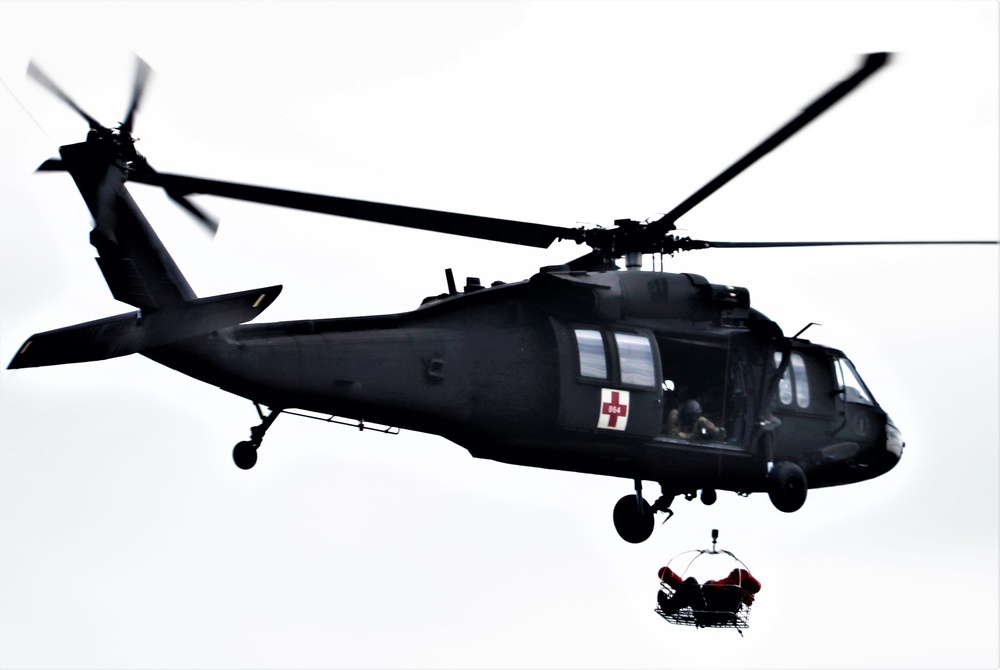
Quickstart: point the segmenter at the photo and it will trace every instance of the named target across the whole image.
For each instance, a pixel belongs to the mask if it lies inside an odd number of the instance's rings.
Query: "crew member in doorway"
[[[667,435],[688,439],[697,438],[719,440],[724,440],[726,436],[725,429],[716,426],[709,420],[703,416],[700,404],[697,400],[689,399],[678,409],[671,410],[667,419]]]

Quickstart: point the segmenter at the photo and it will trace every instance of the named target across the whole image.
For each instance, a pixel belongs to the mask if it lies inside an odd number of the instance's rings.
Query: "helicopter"
[[[243,470],[254,468],[267,430],[282,413],[328,418],[363,429],[416,431],[438,435],[466,449],[472,456],[517,465],[631,479],[634,489],[619,500],[611,514],[618,534],[627,542],[640,543],[651,537],[657,512],[670,517],[676,496],[713,504],[720,489],[744,495],[765,491],[776,508],[789,513],[802,508],[810,488],[837,486],[871,479],[892,470],[903,454],[903,437],[843,351],[804,339],[805,328],[788,338],[779,325],[752,307],[747,288],[712,283],[697,274],[643,271],[642,256],[703,249],[893,244],[997,244],[993,241],[886,242],[712,242],[676,235],[678,219],[851,92],[891,60],[888,53],[873,53],[853,72],[699,190],[664,215],[644,222],[620,219],[611,227],[564,227],[402,206],[158,172],[136,149],[133,127],[151,69],[139,58],[130,106],[118,128],[103,127],[32,62],[27,73],[69,106],[90,125],[85,141],[60,147],[60,157],[43,162],[39,171],[70,173],[94,221],[89,241],[98,251],[97,263],[114,298],[137,309],[132,312],[32,335],[7,366],[12,369],[94,361],[137,354],[253,402],[261,419],[233,449],[233,462]],[[446,271],[447,292],[426,298],[414,311],[394,314],[251,324],[281,293],[281,285],[216,296],[198,297],[125,187],[130,181],[159,187],[211,232],[218,224],[188,196],[210,195],[542,249],[561,239],[589,246],[591,251],[564,264],[546,267],[525,281],[487,285],[470,276],[460,291],[450,270]],[[660,496],[651,504],[643,497],[643,482],[659,483]]]

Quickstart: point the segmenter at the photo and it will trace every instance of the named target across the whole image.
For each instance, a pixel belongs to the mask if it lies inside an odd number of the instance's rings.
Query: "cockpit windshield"
[[[837,358],[835,366],[839,388],[844,391],[844,399],[848,402],[869,405],[875,405],[873,397],[860,377],[851,361],[845,358]]]

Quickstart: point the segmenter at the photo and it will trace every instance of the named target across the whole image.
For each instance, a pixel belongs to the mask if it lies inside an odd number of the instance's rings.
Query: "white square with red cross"
[[[629,391],[624,391],[604,388],[602,391],[600,412],[598,420],[598,427],[607,429],[624,431],[628,422]]]

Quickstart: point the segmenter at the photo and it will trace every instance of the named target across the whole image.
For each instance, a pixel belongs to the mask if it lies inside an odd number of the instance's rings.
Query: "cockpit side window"
[[[810,404],[809,384],[808,380],[806,364],[801,355],[797,353],[791,353],[791,367],[795,384],[795,400],[797,405],[801,408],[808,408]]]
[[[579,370],[581,377],[593,379],[608,379],[607,359],[603,337],[600,331],[585,329],[575,329],[575,333],[579,356]]]
[[[790,406],[794,403],[800,408],[807,409],[810,405],[810,396],[808,374],[806,364],[801,354],[793,351],[790,355],[790,364],[786,369],[779,383],[779,400],[783,405]],[[782,356],[780,352],[774,352],[774,361],[776,369],[781,364]]]
[[[791,371],[790,365],[784,372],[779,384],[779,400],[784,405],[789,405],[792,403],[793,395]],[[782,357],[780,352],[774,352],[774,359],[775,369],[780,366]]]
[[[870,393],[858,374],[852,363],[846,358],[837,359],[836,366],[837,381],[839,388],[843,390],[844,398],[847,402],[868,405],[875,405]]]

